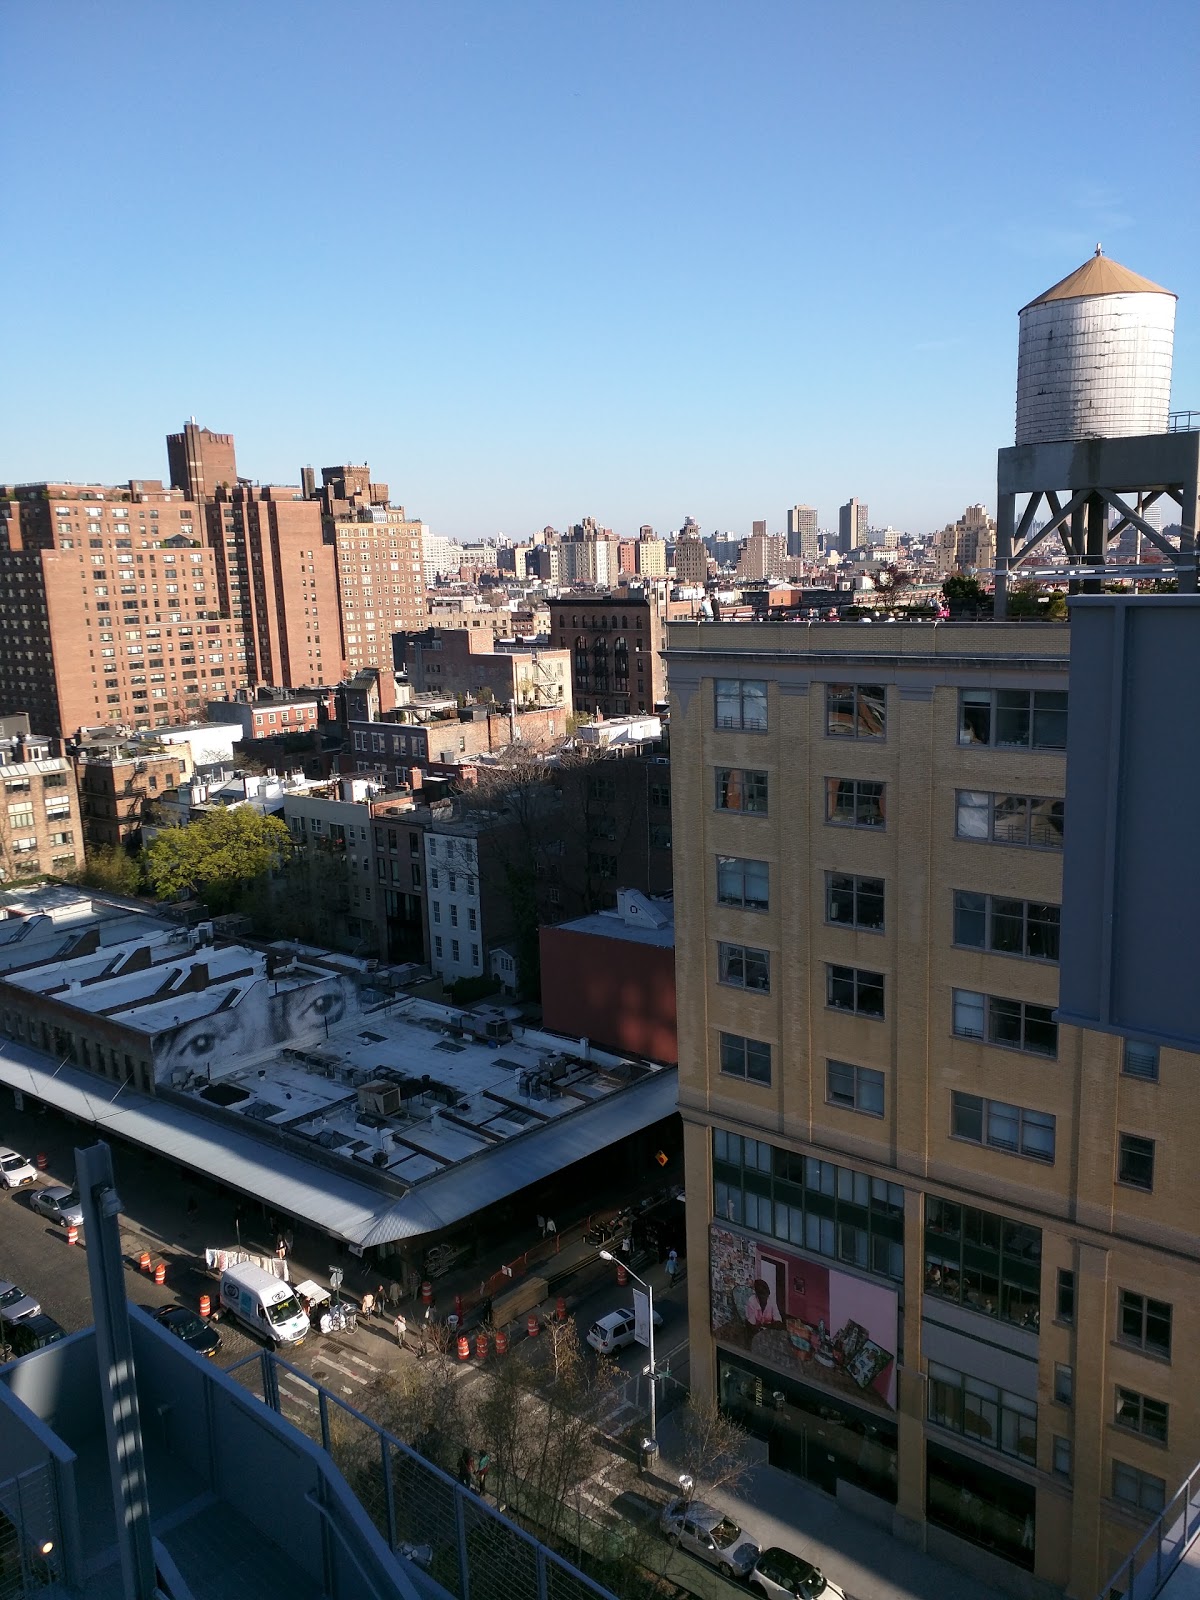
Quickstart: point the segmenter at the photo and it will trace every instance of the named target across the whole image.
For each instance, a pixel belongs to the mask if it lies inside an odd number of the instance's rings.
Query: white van
[[[241,1262],[222,1271],[220,1283],[220,1302],[222,1309],[257,1334],[276,1346],[301,1342],[310,1330],[309,1320],[290,1285],[256,1265]]]

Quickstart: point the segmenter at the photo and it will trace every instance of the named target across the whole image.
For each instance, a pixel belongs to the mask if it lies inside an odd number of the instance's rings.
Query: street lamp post
[[[646,1290],[648,1301],[650,1400],[650,1442],[657,1450],[656,1403],[656,1384],[657,1378],[654,1343],[655,1328],[652,1286],[629,1268],[625,1263],[619,1263],[625,1266],[626,1273]],[[601,1249],[600,1258],[611,1262],[617,1260],[610,1251]]]

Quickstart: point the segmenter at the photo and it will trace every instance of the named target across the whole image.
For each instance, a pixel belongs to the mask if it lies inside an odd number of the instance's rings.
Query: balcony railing
[[[1200,1533],[1200,1463],[1198,1463],[1139,1543],[1101,1590],[1098,1600],[1110,1600],[1117,1595],[1123,1600],[1151,1600],[1162,1592],[1170,1576],[1179,1566]]]

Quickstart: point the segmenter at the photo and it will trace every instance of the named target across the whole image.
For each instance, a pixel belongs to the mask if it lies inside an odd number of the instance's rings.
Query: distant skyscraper
[[[842,555],[867,543],[868,523],[868,506],[853,497],[839,509],[839,525],[838,550]]]
[[[787,510],[787,553],[790,558],[800,558],[814,561],[818,555],[818,512],[816,508],[801,503]]]

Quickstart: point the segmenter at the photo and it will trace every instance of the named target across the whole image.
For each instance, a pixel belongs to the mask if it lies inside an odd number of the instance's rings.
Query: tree
[[[136,895],[142,888],[142,871],[139,859],[119,845],[102,845],[87,849],[85,863],[73,880],[81,885],[124,895]]]
[[[173,899],[182,895],[203,893],[214,907],[231,903],[247,880],[258,878],[278,867],[292,854],[291,833],[281,820],[262,815],[249,806],[216,809],[185,827],[162,830],[145,852],[147,876],[160,899]]]
[[[722,1489],[735,1493],[743,1485],[751,1464],[749,1433],[722,1411],[713,1397],[691,1395],[681,1417],[682,1446],[680,1460],[684,1472],[693,1484],[687,1492],[689,1499],[702,1484],[710,1495]]]
[[[1010,585],[1008,597],[1008,614],[1011,620],[1065,620],[1067,616],[1066,597],[1057,589],[1048,590],[1036,580],[1028,579]]]
[[[978,609],[988,604],[991,598],[976,579],[955,574],[946,578],[941,587],[943,596],[950,607],[965,609]]]

